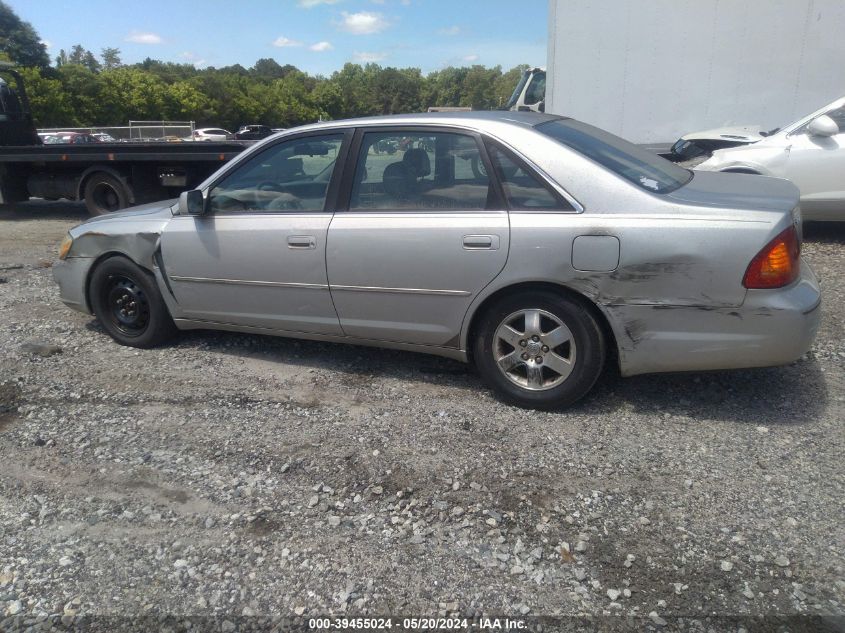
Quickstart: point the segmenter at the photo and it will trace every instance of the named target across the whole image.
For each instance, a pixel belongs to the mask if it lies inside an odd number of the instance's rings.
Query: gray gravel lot
[[[85,218],[82,206],[63,203],[30,203],[0,210],[0,631],[94,616],[214,616],[215,631],[245,626],[241,616],[482,614],[596,616],[605,624],[626,615],[642,629],[752,630],[775,617],[800,616],[788,630],[842,630],[845,611],[845,528],[843,459],[845,395],[845,225],[807,226],[805,256],[820,276],[824,292],[824,322],[812,352],[791,366],[761,370],[620,378],[611,370],[588,398],[570,411],[540,414],[497,403],[473,373],[460,363],[410,353],[225,333],[186,332],[170,346],[145,352],[117,346],[93,320],[61,305],[48,267],[66,230]],[[765,617],[738,624],[718,616]]]

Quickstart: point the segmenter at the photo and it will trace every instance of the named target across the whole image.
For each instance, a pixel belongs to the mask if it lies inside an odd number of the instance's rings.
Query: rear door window
[[[562,210],[571,211],[575,208],[556,193],[534,173],[510,152],[493,143],[488,142],[487,147],[494,169],[502,187],[509,209],[514,210]]]

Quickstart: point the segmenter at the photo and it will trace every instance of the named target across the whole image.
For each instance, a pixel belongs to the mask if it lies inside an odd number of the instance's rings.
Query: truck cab
[[[0,146],[20,146],[42,144],[37,134],[29,108],[29,104],[22,79],[17,72],[4,63],[0,63]],[[14,85],[8,83],[9,78],[13,81]]]
[[[508,102],[503,109],[514,111],[530,111],[545,112],[545,106],[546,69],[542,67],[535,67],[524,70],[518,83]]]

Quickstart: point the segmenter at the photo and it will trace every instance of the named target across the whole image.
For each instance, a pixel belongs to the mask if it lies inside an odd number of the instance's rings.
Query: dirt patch
[[[17,418],[17,412],[22,393],[20,386],[13,382],[0,383],[0,432]]]

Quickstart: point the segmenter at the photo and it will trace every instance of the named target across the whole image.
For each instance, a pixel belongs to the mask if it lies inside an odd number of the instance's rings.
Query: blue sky
[[[166,61],[218,67],[239,63],[249,68],[257,59],[270,57],[282,64],[290,63],[311,74],[329,74],[347,62],[375,62],[384,66],[419,67],[426,73],[450,65],[500,65],[506,70],[520,63],[545,65],[547,28],[547,0],[306,0],[153,0],[120,2],[100,0],[5,0],[21,18],[31,23],[48,46],[51,58],[78,43],[98,55],[104,47],[119,47],[124,63],[134,63],[149,57]]]

